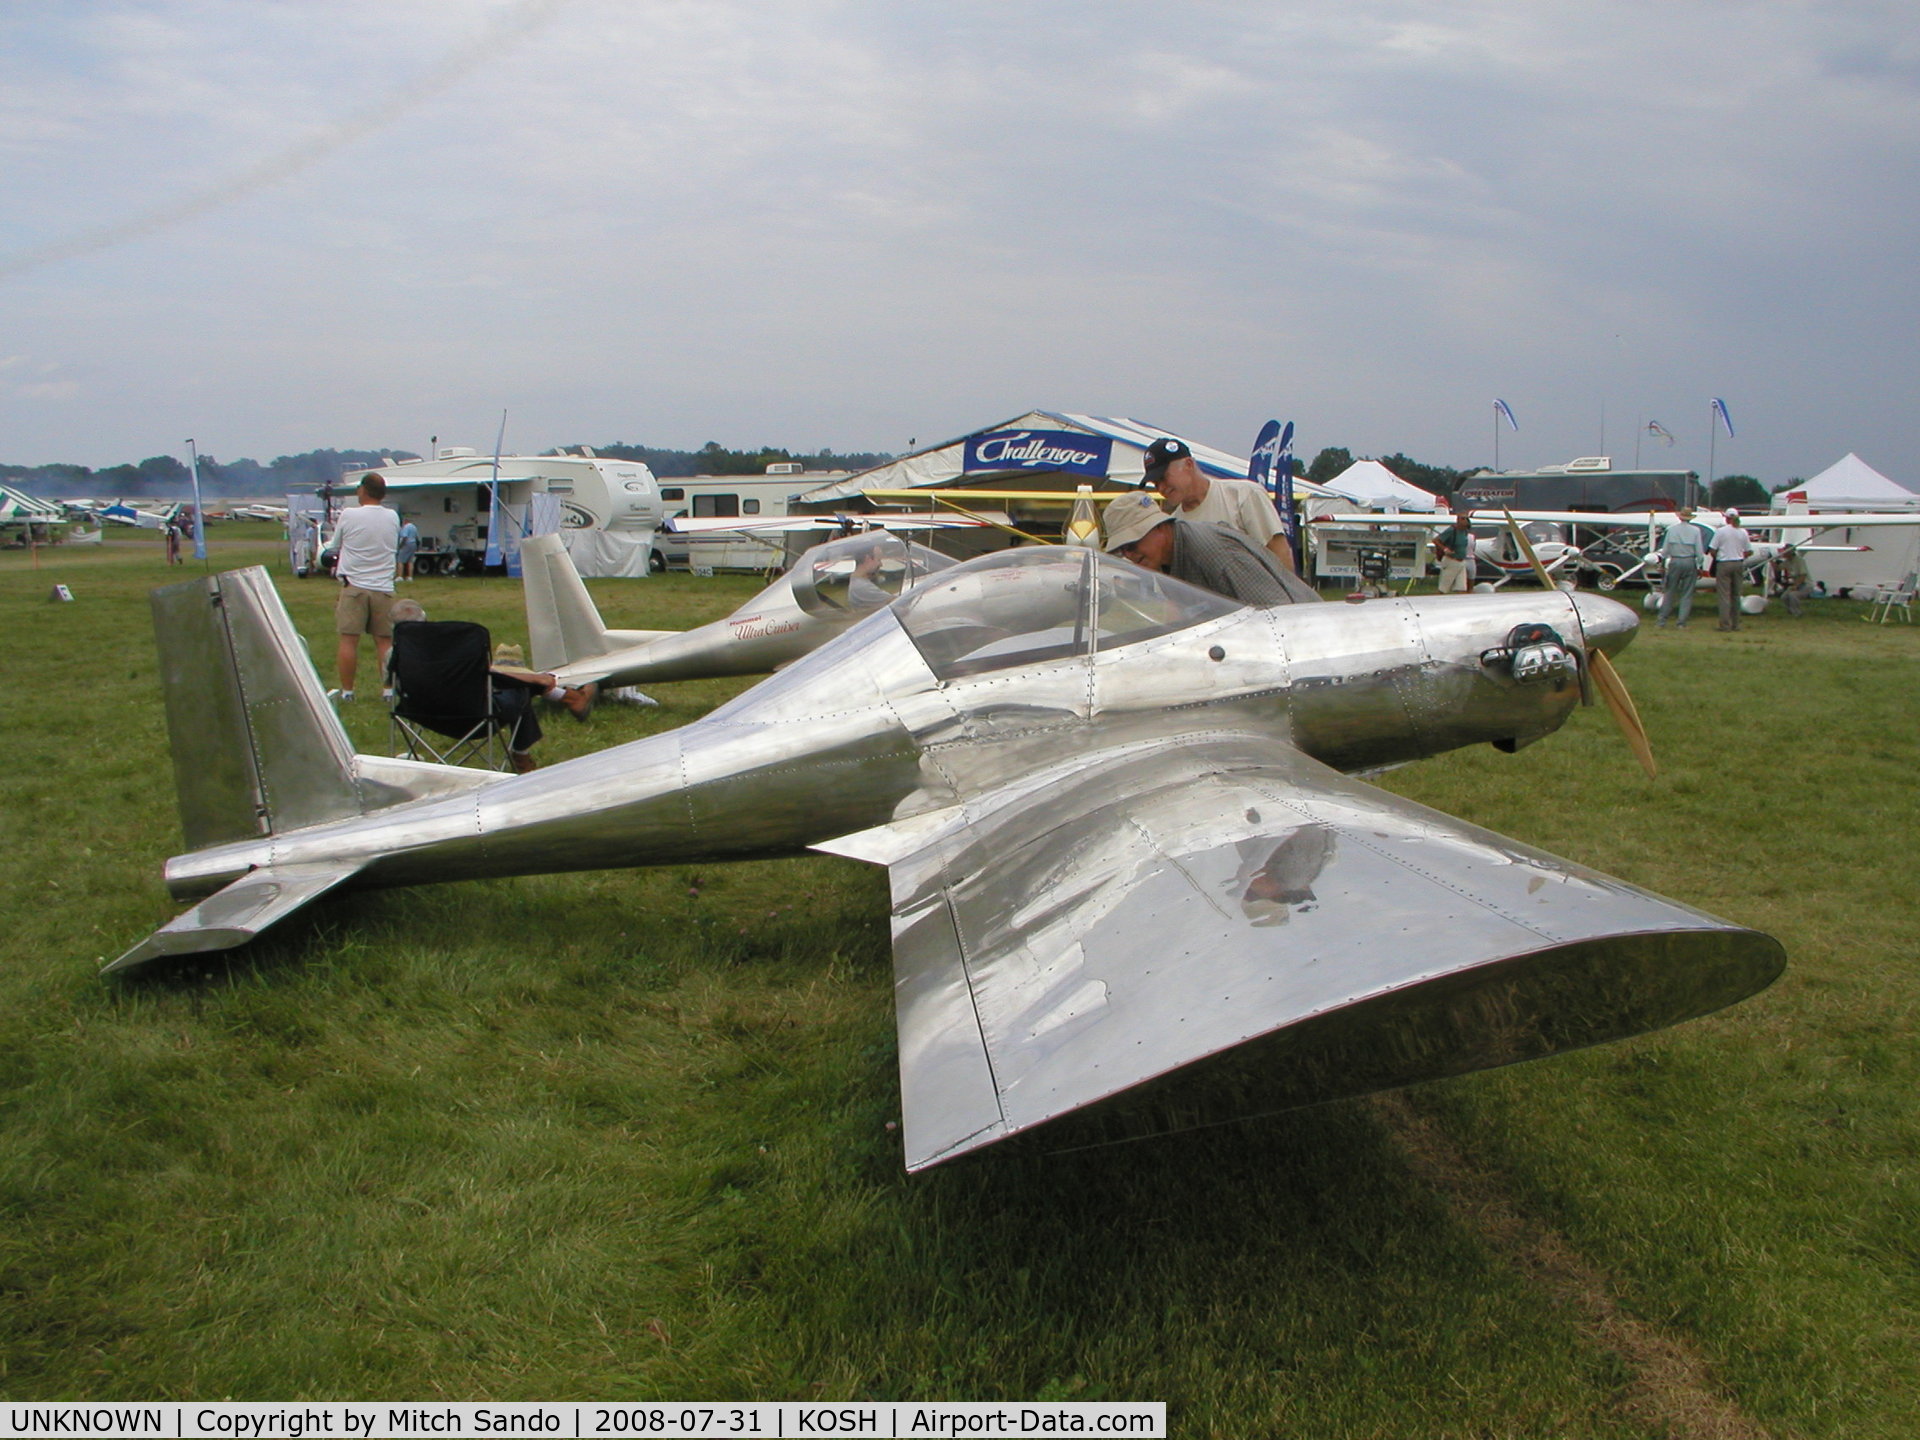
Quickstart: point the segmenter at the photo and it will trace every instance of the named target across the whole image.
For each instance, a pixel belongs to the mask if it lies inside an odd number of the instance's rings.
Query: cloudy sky
[[[1038,407],[1131,415],[1241,453],[1268,416],[1295,420],[1306,457],[1326,444],[1463,466],[1492,460],[1492,398],[1505,397],[1522,427],[1500,439],[1509,468],[1607,451],[1630,463],[1640,425],[1657,419],[1679,443],[1641,442],[1640,458],[1707,469],[1709,398],[1726,397],[1738,434],[1717,440],[1717,467],[1780,483],[1855,451],[1890,475],[1920,483],[1920,287],[1914,280],[1920,172],[1920,20],[1905,2],[1645,0],[1298,0],[1284,4],[1045,0],[8,0],[0,30],[0,461],[105,464],[180,450],[185,435],[226,459],[336,446],[488,445],[505,408],[510,449],[612,441],[900,450]]]

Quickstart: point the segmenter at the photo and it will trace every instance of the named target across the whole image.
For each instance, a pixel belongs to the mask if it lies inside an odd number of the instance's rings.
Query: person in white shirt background
[[[399,514],[382,506],[387,488],[383,476],[369,472],[357,486],[357,505],[342,511],[329,546],[337,552],[335,573],[343,588],[336,606],[337,656],[339,687],[331,696],[345,703],[353,700],[361,635],[373,634],[378,657],[377,674],[385,675],[392,634],[391,614],[400,530]]]
[[[1718,597],[1719,631],[1734,631],[1740,628],[1740,606],[1746,562],[1753,550],[1749,533],[1741,526],[1738,510],[1725,511],[1725,523],[1715,531],[1709,545],[1713,560]]]

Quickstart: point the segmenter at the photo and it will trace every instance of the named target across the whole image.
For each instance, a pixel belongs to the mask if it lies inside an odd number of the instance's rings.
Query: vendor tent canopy
[[[1808,511],[1834,513],[1857,512],[1914,513],[1915,526],[1853,527],[1824,531],[1806,557],[1810,578],[1826,594],[1864,598],[1883,586],[1894,585],[1920,567],[1920,494],[1882,475],[1851,452],[1833,465],[1805,482],[1775,493],[1771,502],[1775,513],[1784,512],[1803,498]]]
[[[1080,485],[1139,487],[1144,481],[1144,451],[1154,440],[1176,433],[1129,418],[1036,410],[913,453],[797,495],[797,505],[832,504],[871,490],[960,487],[1070,489]],[[1209,477],[1247,480],[1248,459],[1185,439],[1200,469]],[[1295,478],[1296,494],[1320,495],[1324,490]]]
[[[1867,509],[1920,507],[1920,493],[1881,474],[1850,451],[1846,456],[1807,481],[1776,493],[1773,500],[1773,509],[1786,510],[1790,496],[1804,495],[1809,508],[1818,510]]]
[[[0,523],[16,524],[21,523],[48,524],[63,523],[67,517],[63,507],[7,485],[0,484]]]
[[[1431,492],[1403,480],[1378,461],[1369,459],[1355,462],[1326,484],[1326,489],[1364,508],[1373,510],[1431,512],[1441,508],[1442,500]]]

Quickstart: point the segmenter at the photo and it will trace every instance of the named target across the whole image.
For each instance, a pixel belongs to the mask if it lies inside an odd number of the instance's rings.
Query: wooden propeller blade
[[[1590,647],[1588,651],[1589,669],[1616,724],[1649,778],[1657,778],[1657,770],[1646,732],[1631,698],[1621,678],[1604,652],[1597,647]]]
[[[1657,769],[1645,729],[1623,681],[1603,651],[1596,646],[1587,648],[1589,670],[1616,725],[1649,778],[1657,778]],[[1508,509],[1504,515],[1518,546],[1532,566],[1544,588],[1556,588],[1553,579]]]
[[[1549,572],[1538,557],[1529,539],[1514,517],[1510,509],[1503,507],[1503,514],[1519,549],[1530,564],[1543,588],[1551,590],[1557,587]]]

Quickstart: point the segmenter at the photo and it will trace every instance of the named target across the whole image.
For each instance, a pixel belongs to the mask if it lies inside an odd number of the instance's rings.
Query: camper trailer
[[[423,572],[451,574],[483,565],[495,512],[496,490],[500,516],[514,531],[501,539],[515,542],[520,535],[558,528],[579,572],[586,576],[643,575],[660,567],[655,534],[665,514],[658,485],[645,463],[596,457],[591,450],[538,456],[504,455],[496,458],[466,447],[446,447],[429,460],[394,461],[346,471],[340,485],[349,493],[371,469],[386,479],[391,506],[420,529],[421,549],[417,565]],[[553,497],[546,505],[535,500],[542,495]]]
[[[1483,471],[1469,475],[1459,485],[1455,494],[1477,508],[1508,508],[1518,511],[1589,511],[1599,515],[1614,512],[1657,510],[1676,511],[1688,505],[1703,505],[1706,497],[1695,472],[1683,470],[1615,469],[1609,456],[1590,456],[1529,471]]]
[[[713,518],[769,519],[789,515],[789,500],[810,487],[842,478],[849,472],[806,472],[797,461],[771,464],[763,475],[666,477],[659,481],[662,505],[668,515],[702,519]],[[787,535],[776,534],[763,538],[725,533],[695,536],[662,534],[657,546],[668,568],[697,571],[764,571],[785,566],[790,555],[819,542],[820,533],[802,534],[790,544]]]

